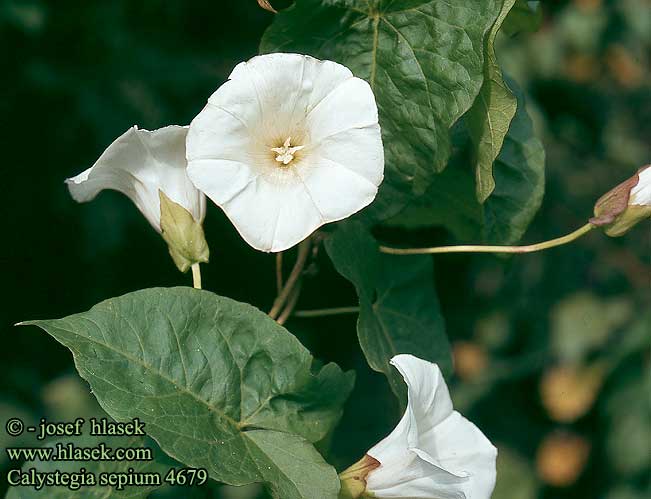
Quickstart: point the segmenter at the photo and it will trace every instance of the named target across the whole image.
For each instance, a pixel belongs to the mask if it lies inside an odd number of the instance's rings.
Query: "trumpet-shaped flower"
[[[619,236],[625,234],[628,230],[642,219],[651,217],[651,165],[647,165],[638,170],[636,174],[601,197],[597,202],[594,209],[595,216],[590,220],[591,224],[604,227],[606,234],[613,236]]]
[[[349,490],[349,497],[358,497],[364,493],[366,497],[424,499],[489,499],[495,484],[497,450],[475,425],[453,410],[448,390],[438,366],[410,355],[397,355],[390,361],[401,373],[408,387],[408,404],[405,414],[391,434],[368,451],[367,455],[356,465],[341,475],[343,490]]]
[[[256,57],[236,67],[227,82],[210,97],[206,106],[191,123],[187,141],[188,173],[194,185],[221,207],[245,240],[254,248],[264,251],[282,251],[298,243],[323,224],[348,217],[371,203],[383,178],[384,157],[376,103],[370,86],[339,64],[302,55],[278,53]]]
[[[119,191],[130,198],[156,231],[162,233],[179,268],[184,271],[193,263],[208,260],[208,250],[201,227],[206,209],[205,196],[195,188],[187,175],[187,162],[185,156],[185,144],[188,127],[170,126],[154,131],[142,130],[134,126],[119,137],[108,147],[93,166],[76,176],[66,180],[71,195],[78,202],[91,201],[101,190],[108,189]]]

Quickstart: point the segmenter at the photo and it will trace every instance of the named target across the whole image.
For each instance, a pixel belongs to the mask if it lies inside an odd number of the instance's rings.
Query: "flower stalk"
[[[301,277],[309,256],[311,244],[310,237],[299,244],[297,258],[293,268],[284,286],[274,302],[268,315],[273,319],[277,319],[283,310],[294,289]]]
[[[642,167],[631,177],[606,193],[596,203],[594,209],[594,216],[585,225],[565,236],[535,244],[522,246],[505,246],[471,245],[448,246],[421,248],[396,248],[384,246],[380,246],[380,252],[398,255],[457,253],[531,253],[570,243],[581,237],[595,228],[602,228],[607,236],[616,237],[623,235],[641,220],[651,217],[651,164]]]
[[[359,306],[351,306],[349,307],[339,307],[319,309],[307,310],[298,310],[293,313],[294,317],[310,318],[330,316],[350,314],[357,314],[361,311]]]
[[[284,325],[291,315],[294,310],[299,299],[302,285],[302,279],[303,278],[299,279],[290,296],[284,309],[277,319],[278,324]]]
[[[193,287],[196,289],[202,289],[202,284],[200,267],[200,263],[196,262],[198,263],[195,263],[191,266],[193,279]]]
[[[453,253],[531,253],[567,244],[578,239],[596,227],[592,224],[588,223],[578,229],[564,236],[536,244],[520,246],[470,245],[447,246],[420,248],[396,248],[384,246],[380,246],[380,251],[384,253],[398,255],[432,254]]]

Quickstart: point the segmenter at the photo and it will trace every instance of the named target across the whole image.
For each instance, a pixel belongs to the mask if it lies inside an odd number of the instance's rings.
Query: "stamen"
[[[285,141],[282,147],[271,148],[271,151],[277,154],[276,161],[283,164],[283,165],[287,165],[293,161],[296,153],[304,148],[306,146],[291,146],[291,137],[288,137]]]

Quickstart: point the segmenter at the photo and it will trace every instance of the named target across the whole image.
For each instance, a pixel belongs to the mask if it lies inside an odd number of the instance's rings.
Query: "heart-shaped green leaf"
[[[109,415],[119,421],[137,417],[146,423],[147,434],[156,440],[164,451],[186,465],[206,468],[214,479],[234,485],[265,481],[276,498],[305,499],[316,497],[335,498],[340,487],[335,470],[325,462],[310,443],[322,439],[340,418],[343,404],[352,388],[353,375],[344,373],[333,363],[316,370],[311,356],[295,337],[255,307],[192,288],[155,288],[132,293],[100,303],[87,312],[56,320],[33,321],[72,351],[78,371],[90,384],[99,402]]]
[[[392,357],[401,353],[410,353],[438,364],[445,373],[451,371],[451,356],[434,284],[432,258],[428,256],[394,256],[380,253],[377,243],[359,222],[350,222],[341,225],[326,242],[326,249],[338,272],[355,285],[360,301],[360,311],[357,328],[360,345],[371,368],[386,375],[395,393],[406,403],[406,387],[401,375],[388,363]]]

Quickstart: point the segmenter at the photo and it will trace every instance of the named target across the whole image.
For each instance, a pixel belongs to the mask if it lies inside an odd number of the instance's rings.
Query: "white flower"
[[[101,190],[110,189],[118,191],[128,196],[157,231],[161,232],[160,190],[171,200],[180,205],[188,211],[197,223],[202,224],[205,214],[205,196],[196,189],[187,176],[187,164],[185,156],[185,143],[188,127],[170,126],[153,131],[138,129],[135,125],[119,137],[108,147],[93,166],[75,177],[66,180],[71,195],[77,202],[86,202],[92,200]]]
[[[190,125],[187,142],[188,174],[195,185],[222,208],[245,240],[256,249],[275,252],[284,250],[298,243],[323,224],[345,218],[371,203],[383,178],[384,158],[376,103],[370,86],[340,64],[295,54],[272,54],[256,57],[236,67],[227,82],[211,96],[206,106]]]
[[[410,355],[397,355],[390,361],[401,373],[408,387],[408,405],[404,416],[391,434],[367,452],[381,464],[368,474],[366,491],[373,497],[385,498],[436,499],[489,499],[495,485],[497,450],[475,425],[453,410],[448,390],[438,366]]]
[[[647,166],[638,173],[638,182],[632,189],[630,193],[629,205],[646,206],[651,206],[651,166]]]

